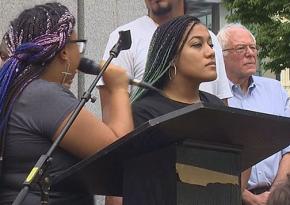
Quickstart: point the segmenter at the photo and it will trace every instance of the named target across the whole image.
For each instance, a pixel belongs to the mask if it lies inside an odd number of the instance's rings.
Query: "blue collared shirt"
[[[230,86],[233,94],[232,98],[228,99],[228,103],[230,107],[232,107],[275,115],[282,116],[290,117],[289,101],[289,97],[284,89],[281,85],[279,81],[267,78],[255,76],[250,77],[250,84],[248,89],[246,93],[242,91],[239,85],[236,85],[230,82]],[[274,180],[277,173],[279,167],[279,163],[283,155],[290,152],[290,145],[285,145],[286,148],[280,151],[266,159],[260,162],[253,166],[250,178],[248,184],[248,189],[252,189],[258,187],[271,186]]]

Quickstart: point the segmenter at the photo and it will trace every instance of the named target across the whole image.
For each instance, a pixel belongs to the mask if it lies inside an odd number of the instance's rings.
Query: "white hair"
[[[240,28],[248,32],[252,38],[255,44],[256,42],[256,40],[254,36],[246,27],[239,23],[231,23],[226,25],[222,28],[221,28],[217,35],[218,40],[221,45],[222,49],[226,49],[228,45],[230,37],[229,31],[232,29],[236,28]]]

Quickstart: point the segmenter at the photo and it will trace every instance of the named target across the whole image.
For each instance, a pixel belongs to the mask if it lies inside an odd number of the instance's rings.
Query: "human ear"
[[[59,53],[58,55],[61,60],[63,60],[67,61],[69,58],[69,53],[67,47],[65,46]]]

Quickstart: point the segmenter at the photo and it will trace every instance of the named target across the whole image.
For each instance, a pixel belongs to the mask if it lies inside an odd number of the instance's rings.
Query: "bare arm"
[[[123,203],[123,199],[122,197],[110,196],[106,196],[105,201],[105,205],[122,205]]]
[[[109,94],[107,90],[104,86],[100,86],[98,87],[99,89],[100,98],[102,114],[102,118],[104,122],[108,121],[108,119],[110,115],[110,110],[108,109],[111,105],[110,104],[110,98]]]
[[[244,204],[247,205],[266,205],[270,192],[265,192],[258,195],[256,195],[252,193],[248,190],[245,188],[247,188],[247,184],[251,174],[251,168],[250,168],[241,173],[241,183],[242,199]]]
[[[133,124],[128,92],[128,79],[124,70],[118,67],[110,65],[110,66],[104,74],[105,84],[104,88],[109,97],[110,101],[109,105],[104,110],[105,114],[108,110],[107,118],[104,122],[96,118],[94,114],[89,111],[85,108],[83,108],[62,141],[60,145],[63,148],[67,151],[81,158],[90,156],[129,132],[133,129]],[[53,139],[54,141],[67,121],[68,117],[67,117],[58,129]]]
[[[241,173],[241,191],[243,192],[247,187],[248,182],[251,174],[251,168],[250,168],[246,170]]]
[[[271,187],[270,191],[272,192],[278,185],[287,181],[287,174],[289,174],[290,172],[290,153],[288,153],[284,155],[280,162],[278,171],[275,179]],[[265,192],[258,195],[253,194],[249,191],[246,189],[244,189],[244,191],[242,193],[243,202],[247,205],[266,205],[269,197],[270,192]]]
[[[280,162],[277,174],[273,183],[271,187],[270,191],[273,191],[279,184],[284,183],[288,180],[287,175],[288,174],[290,174],[290,153],[286,153],[282,158]]]
[[[248,205],[267,205],[267,202],[270,192],[267,192],[269,191],[256,195],[252,193],[246,189],[242,192],[242,196],[243,204]]]

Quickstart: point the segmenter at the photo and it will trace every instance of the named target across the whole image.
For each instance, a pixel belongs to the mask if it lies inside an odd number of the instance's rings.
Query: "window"
[[[185,0],[186,15],[187,14],[197,17],[202,21],[203,25],[204,24],[211,30],[215,33],[217,33],[220,27],[220,18],[219,5],[221,2],[221,0]]]

